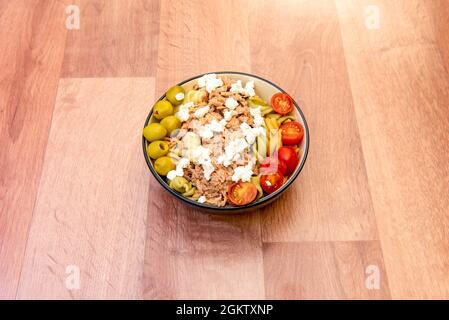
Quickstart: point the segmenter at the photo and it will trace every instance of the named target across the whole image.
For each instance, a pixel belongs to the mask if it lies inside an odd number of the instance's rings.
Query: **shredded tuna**
[[[198,129],[198,126],[204,126],[214,121],[219,122],[224,119],[224,112],[228,110],[225,104],[226,99],[230,97],[234,98],[239,104],[235,109],[235,113],[226,124],[225,127],[228,131],[220,134],[215,134],[210,138],[203,135],[202,142],[202,146],[209,149],[212,163],[214,170],[211,174],[209,181],[205,178],[203,168],[201,164],[192,162],[184,169],[184,177],[190,181],[196,188],[196,190],[192,197],[196,199],[203,195],[206,199],[206,203],[221,207],[227,204],[227,190],[229,185],[233,183],[232,178],[235,167],[250,164],[250,150],[246,150],[241,154],[239,159],[233,160],[232,164],[227,166],[223,165],[223,159],[219,160],[224,152],[224,147],[232,141],[239,138],[233,135],[239,134],[240,125],[244,122],[250,125],[254,125],[254,120],[250,113],[249,107],[245,98],[242,94],[229,91],[234,81],[226,77],[221,77],[223,85],[215,89],[209,94],[207,94],[207,100],[199,103],[190,109],[190,117],[187,121],[183,122],[181,128],[175,137],[171,138],[169,143],[171,154],[175,154],[175,160],[181,156],[181,154],[176,154],[177,146],[184,135],[189,131],[194,131]],[[209,111],[201,118],[196,118],[192,115],[199,108],[206,105],[210,107]],[[257,167],[254,165],[252,169],[254,174],[258,173]],[[194,91],[200,89],[196,83],[193,87]]]

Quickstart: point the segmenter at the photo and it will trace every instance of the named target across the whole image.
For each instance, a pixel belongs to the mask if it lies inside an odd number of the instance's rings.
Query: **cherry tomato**
[[[283,145],[294,145],[299,144],[302,140],[304,136],[304,129],[302,125],[298,122],[296,121],[293,121],[285,123],[280,127],[282,137],[282,141]]]
[[[260,178],[260,184],[262,188],[266,193],[270,194],[277,190],[283,185],[284,180],[284,176],[281,172],[277,172],[272,174],[266,175],[261,175]]]
[[[286,166],[287,166],[287,170],[286,174],[289,175],[295,170],[297,165],[299,161],[299,158],[297,153],[293,147],[288,146],[284,146],[279,148],[278,153],[278,159],[285,162]]]
[[[281,172],[284,176],[287,170],[287,167],[284,161],[279,160],[278,158],[272,157],[267,157],[261,162],[260,166],[260,170],[261,174],[266,174],[264,175],[272,174],[276,172]]]
[[[293,102],[291,98],[288,94],[284,93],[277,93],[272,96],[271,103],[272,107],[277,114],[285,115],[291,112],[293,108]]]
[[[232,184],[228,186],[228,199],[232,204],[240,206],[248,204],[255,200],[258,193],[258,191],[256,187],[253,183],[249,182],[238,182]]]

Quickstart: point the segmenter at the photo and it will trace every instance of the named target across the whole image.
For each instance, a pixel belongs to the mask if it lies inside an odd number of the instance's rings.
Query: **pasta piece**
[[[260,176],[253,176],[252,178],[251,176],[251,181],[256,187],[258,191],[258,194],[257,199],[261,199],[259,198],[263,197],[263,191],[260,184]]]
[[[197,187],[190,187],[192,188],[182,194],[185,197],[189,197],[193,196],[194,192],[195,194],[196,188]]]
[[[187,179],[183,177],[177,176],[169,183],[169,187],[180,193],[184,194],[193,195],[194,191],[195,191],[193,186],[192,185]]]
[[[257,139],[258,157],[257,157],[259,162],[263,161],[267,155],[267,150],[268,138],[265,136],[258,136]]]
[[[284,116],[279,118],[278,117],[277,121],[279,125],[284,123],[287,122],[293,121],[296,119],[292,116]]]
[[[276,119],[267,117],[265,117],[265,121],[267,130],[267,134],[269,146],[268,150],[270,155],[274,153],[282,146],[282,138],[281,133],[279,129],[279,125]]]
[[[183,103],[186,103],[191,102],[195,104],[199,104],[203,102],[207,99],[207,92],[204,90],[200,90],[192,90],[188,91],[184,99]]]
[[[273,112],[273,109],[270,107],[262,107],[261,110],[262,117],[263,116],[267,115]]]
[[[271,113],[267,115],[266,116],[266,117],[276,119],[278,119],[282,116],[279,114],[275,113]]]

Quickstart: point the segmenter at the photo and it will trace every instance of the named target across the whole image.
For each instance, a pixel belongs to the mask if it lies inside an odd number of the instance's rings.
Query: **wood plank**
[[[250,50],[248,40],[249,39],[246,8],[246,4],[237,0],[229,1],[219,1],[215,3],[206,5],[196,0],[180,4],[174,1],[164,1],[161,6],[158,64],[157,75],[158,80],[157,87],[157,94],[162,94],[174,81],[178,82],[198,74],[217,71],[250,71]]]
[[[360,242],[313,242],[291,243],[269,243],[264,245],[265,287],[268,299],[390,299],[389,289],[380,246],[378,241],[362,241]],[[377,288],[376,279],[372,278],[379,275]]]
[[[0,156],[0,299],[10,299],[15,297],[33,209],[42,166],[44,152],[47,141],[64,49],[66,30],[63,26],[63,17],[60,13],[64,10],[63,1],[36,1],[1,1],[0,6],[0,67],[2,71],[0,75],[0,144],[2,149]]]
[[[142,298],[142,278],[148,195],[148,175],[141,148],[141,128],[154,96],[154,78],[115,78],[93,79],[62,79],[60,83],[43,170],[18,293],[20,299],[40,298],[51,299],[113,299]],[[72,265],[77,266],[80,272],[80,290],[70,290],[66,286],[66,281],[70,281],[75,274],[73,270],[65,268]]]
[[[155,180],[151,178],[151,185],[144,274],[145,298],[180,299],[255,299],[264,297],[261,243],[258,214],[235,216],[213,216],[185,207],[169,195]],[[158,95],[180,80],[201,73],[229,69],[245,71],[249,70],[249,56],[247,20],[245,4],[237,1],[223,2],[213,1],[206,6],[198,1],[163,1],[161,9],[161,23],[159,39],[159,53],[157,79],[157,91]]]
[[[435,39],[439,49],[446,72],[449,72],[449,33],[446,31],[449,30],[449,7],[447,1],[443,0],[436,0],[434,1],[429,1],[425,2],[432,20],[432,28]]]
[[[156,70],[159,17],[159,0],[134,0],[130,1],[114,0],[76,0],[72,3],[80,7],[80,29],[69,31],[62,72],[63,77],[131,77],[142,76],[147,77],[155,75]]]
[[[363,240],[378,239],[377,230],[368,186],[360,140],[353,105],[335,7],[332,0],[321,0],[317,1],[294,1],[288,2],[254,1],[251,9],[250,20],[252,68],[254,72],[274,81],[289,92],[301,105],[310,127],[310,152],[305,168],[292,188],[283,198],[263,210],[262,230],[264,241],[339,240]]]
[[[439,50],[439,43],[435,37],[435,25],[430,7],[418,0],[396,1],[352,1],[346,0],[337,2],[357,118],[360,130],[372,197],[393,298],[449,298],[449,218],[448,211],[449,169],[447,162],[449,151],[449,113],[447,108],[449,101],[449,77]],[[377,5],[380,10],[381,25],[379,29],[370,30],[365,27],[363,12],[366,5]],[[439,29],[438,34],[447,31]]]

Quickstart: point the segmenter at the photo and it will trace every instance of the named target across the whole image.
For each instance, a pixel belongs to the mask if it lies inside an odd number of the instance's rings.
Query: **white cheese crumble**
[[[203,173],[206,180],[209,181],[212,173],[216,170],[210,161],[209,162],[201,163],[203,169]]]
[[[219,78],[217,78],[216,74],[207,74],[198,79],[198,86],[201,88],[205,87],[208,92],[210,93],[217,88],[221,86],[223,86],[223,81]]]
[[[218,156],[216,160],[217,165],[218,164],[222,164],[224,160],[224,158],[225,158],[223,154],[222,154]]]
[[[230,121],[233,116],[238,114],[237,113],[235,110],[225,110],[224,113],[224,120],[226,121]]]
[[[194,163],[195,162],[201,165],[203,169],[204,178],[208,181],[210,180],[210,177],[212,173],[213,173],[215,169],[212,163],[210,156],[211,151],[207,148],[200,145],[193,152]]]
[[[252,171],[253,164],[254,163],[250,162],[245,166],[241,166],[237,167],[234,169],[234,173],[232,177],[232,181],[236,182],[241,181],[246,182],[250,181],[251,177],[253,174],[253,169]]]
[[[254,83],[254,81],[248,81],[245,86],[244,90],[246,91],[247,95],[251,97],[254,96],[255,96]]]
[[[259,127],[263,125],[264,123],[264,119],[262,115],[261,114],[261,108],[260,106],[256,108],[248,108],[250,109],[250,113],[252,116],[254,120],[254,125],[255,127]]]
[[[232,97],[230,97],[226,99],[225,104],[225,105],[228,109],[233,110],[238,106],[238,102]]]
[[[210,109],[210,107],[209,106],[199,107],[194,113],[194,116],[197,118],[201,118],[205,116]]]
[[[225,151],[223,157],[223,164],[226,168],[227,167],[233,162],[231,161],[237,161],[241,159],[241,154],[244,150],[248,148],[249,146],[245,138],[239,138],[234,140],[233,140],[225,146]]]
[[[177,176],[176,170],[172,170],[168,172],[167,175],[167,179],[172,180],[174,180]]]
[[[231,84],[230,92],[235,93],[241,93],[243,90],[243,88],[241,80],[237,80],[237,81]]]
[[[226,121],[223,119],[219,121],[218,121],[214,119],[208,124],[207,124],[211,129],[212,131],[217,132],[223,132],[226,125]]]
[[[237,80],[235,83],[231,84],[231,87],[230,92],[244,94],[242,95],[251,96],[249,97],[255,96],[254,83],[254,81],[248,81],[245,86],[244,88],[242,85],[242,84],[241,80]]]
[[[187,167],[189,165],[190,161],[189,159],[185,158],[181,158],[177,164],[175,170],[172,170],[167,173],[167,177],[169,180],[173,180],[174,179],[178,176],[182,177],[184,175],[184,171],[183,169]]]
[[[210,139],[212,138],[214,134],[212,130],[206,126],[201,126],[197,127],[196,131],[201,138],[206,139]]]
[[[197,201],[200,203],[205,203],[206,201],[206,197],[204,196],[200,196]]]
[[[175,97],[177,101],[181,101],[183,100],[185,96],[184,93],[180,92],[179,93],[175,95]]]
[[[188,120],[190,117],[189,111],[192,106],[193,108],[194,104],[191,102],[189,102],[185,104],[181,104],[177,113],[176,112],[176,117],[181,121],[183,122]]]
[[[253,144],[258,136],[266,134],[265,133],[265,129],[260,127],[253,128],[243,121],[240,126],[240,128],[248,144],[251,145]]]
[[[214,118],[211,122],[205,125],[201,126],[195,126],[195,129],[199,136],[204,139],[209,139],[213,137],[214,133],[215,132],[220,133],[218,132],[223,132],[226,125],[226,121],[223,119],[219,121],[215,120]]]

